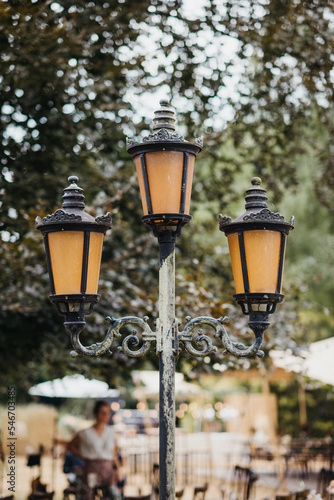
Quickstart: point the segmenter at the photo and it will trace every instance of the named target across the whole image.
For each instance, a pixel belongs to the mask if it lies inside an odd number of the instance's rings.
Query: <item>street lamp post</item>
[[[212,336],[221,342],[225,354],[229,352],[239,357],[264,356],[260,349],[264,331],[269,325],[268,316],[274,312],[277,304],[284,299],[281,290],[286,237],[294,225],[293,218],[287,223],[281,215],[271,212],[267,207],[265,190],[260,187],[261,180],[254,177],[246,198],[246,213],[234,221],[229,217],[220,216],[219,227],[227,235],[236,290],[235,300],[240,304],[243,313],[249,315],[249,325],[255,335],[254,343],[249,347],[231,341],[224,326],[228,318],[223,317],[216,319],[209,317],[187,318],[187,325],[179,332],[180,323],[175,318],[175,243],[184,225],[190,222],[190,209],[191,187],[195,158],[202,148],[201,138],[191,143],[175,132],[175,114],[167,101],[160,101],[161,108],[155,114],[153,132],[141,142],[128,141],[127,149],[134,158],[138,176],[144,214],[142,218],[144,223],[150,226],[158,241],[160,254],[159,267],[159,317],[154,331],[149,327],[148,318],[129,316],[118,319],[111,317],[105,318],[110,325],[103,342],[83,347],[79,335],[86,325],[85,316],[90,314],[99,297],[97,290],[101,256],[103,234],[112,227],[110,214],[95,219],[85,211],[83,190],[77,185],[78,178],[74,176],[69,177],[70,185],[64,190],[63,207],[47,217],[36,219],[36,227],[43,233],[51,288],[50,300],[55,304],[59,313],[65,317],[64,326],[70,334],[73,347],[72,356],[98,357],[104,354],[110,354],[114,338],[122,338],[121,328],[133,325],[137,330],[125,336],[119,349],[125,354],[132,357],[144,356],[155,342],[155,352],[159,357],[160,386],[159,403],[159,500],[175,500],[175,360],[183,346],[190,356],[202,357],[217,350],[210,337],[202,331],[202,327],[210,327],[214,332]]]

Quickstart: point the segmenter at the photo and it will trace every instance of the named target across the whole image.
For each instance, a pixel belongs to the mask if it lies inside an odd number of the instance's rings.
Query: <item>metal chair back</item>
[[[235,492],[237,498],[241,500],[249,500],[254,493],[254,485],[258,478],[258,477],[252,470],[252,469],[239,466],[235,466],[234,484],[234,488]]]
[[[194,493],[193,500],[205,500],[205,496],[208,488],[208,483],[203,484],[205,485],[200,486],[196,486],[194,489]]]

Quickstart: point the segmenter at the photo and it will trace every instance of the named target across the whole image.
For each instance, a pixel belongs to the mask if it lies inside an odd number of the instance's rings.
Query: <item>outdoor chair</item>
[[[157,463],[153,464],[152,475],[152,498],[156,500],[158,500],[159,496],[159,464],[155,464]]]
[[[99,500],[105,498],[110,498],[110,489],[109,485],[104,485],[106,484],[102,485],[96,485],[94,488],[94,498],[97,500]]]
[[[332,480],[334,480],[334,470],[326,468],[322,468],[319,473],[318,475],[317,488],[317,492],[321,494],[322,498],[326,498],[328,496],[327,489],[327,488]]]
[[[63,490],[63,500],[69,500],[69,498],[72,494],[75,498],[76,497],[77,491],[77,489],[75,485],[71,485],[67,487]]]
[[[179,489],[181,490],[177,490],[175,493],[175,497],[179,499],[181,499],[182,498],[184,493],[184,489]]]
[[[40,477],[37,477],[37,478],[33,480],[31,484],[32,488],[32,491],[28,497],[28,500],[52,500],[55,492],[54,491],[50,492],[47,492],[47,488],[46,485],[41,483],[40,481]]]
[[[252,469],[239,466],[235,466],[234,483],[234,492],[239,500],[249,500],[254,492],[254,483],[258,480],[258,476],[252,471]]]
[[[151,499],[158,500],[159,496],[159,465],[154,463],[153,468],[153,481]],[[180,499],[182,498],[184,493],[184,489],[180,489],[175,491],[175,497],[176,499]]]
[[[28,500],[53,500],[53,497],[55,492],[54,491],[52,492],[36,492],[32,493],[28,496]]]
[[[295,500],[306,500],[308,496],[310,493],[310,489],[303,489],[305,490],[297,491],[295,494]]]
[[[194,489],[194,493],[193,500],[205,500],[205,496],[208,489],[208,483],[203,484],[205,485],[200,486],[196,486]]]

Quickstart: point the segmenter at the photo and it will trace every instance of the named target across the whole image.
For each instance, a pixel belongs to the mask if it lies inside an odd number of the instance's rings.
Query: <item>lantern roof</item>
[[[175,149],[188,150],[193,154],[197,155],[203,148],[203,141],[202,137],[196,138],[193,143],[185,140],[183,136],[177,133],[175,128],[176,116],[174,109],[168,100],[164,99],[159,101],[160,107],[155,113],[155,116],[153,120],[153,131],[154,132],[143,138],[142,142],[132,139],[127,138],[127,151],[133,155],[144,153],[153,149],[160,150],[166,149],[169,150]]]
[[[292,216],[289,222],[284,221],[284,216],[273,212],[268,208],[267,201],[266,190],[260,186],[262,181],[259,177],[254,177],[251,179],[252,187],[246,190],[245,203],[246,212],[233,221],[231,217],[220,215],[219,218],[219,229],[227,234],[242,229],[272,229],[281,230],[287,232],[294,228],[294,217]]]
[[[54,213],[43,218],[39,217],[36,218],[36,228],[42,231],[56,229],[64,229],[64,226],[71,230],[70,225],[77,225],[79,230],[81,225],[87,226],[88,223],[92,230],[92,225],[102,232],[105,232],[111,228],[111,214],[109,213],[95,218],[85,211],[85,207],[83,189],[78,186],[78,177],[74,176],[70,176],[68,180],[70,184],[64,191],[62,208],[55,211]]]

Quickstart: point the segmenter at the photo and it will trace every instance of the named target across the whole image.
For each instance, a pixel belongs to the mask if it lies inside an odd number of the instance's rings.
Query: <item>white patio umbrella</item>
[[[61,379],[56,379],[40,383],[31,387],[28,391],[29,394],[33,396],[40,396],[54,398],[115,398],[120,395],[119,391],[115,389],[110,389],[107,383],[96,379],[88,379],[80,374],[66,376]]]
[[[132,374],[133,379],[136,384],[137,388],[137,392],[142,394],[146,397],[156,397],[159,393],[159,372],[146,370],[139,371],[135,370]],[[183,373],[177,373],[175,375],[175,392],[176,396],[192,396],[202,394],[203,390],[198,386],[185,381]]]
[[[272,351],[270,354],[274,361],[275,365],[289,371],[302,374],[312,379],[317,380],[325,384],[334,385],[334,336],[323,340],[312,343],[309,346],[309,350],[303,352],[301,356],[294,356],[283,351]]]

